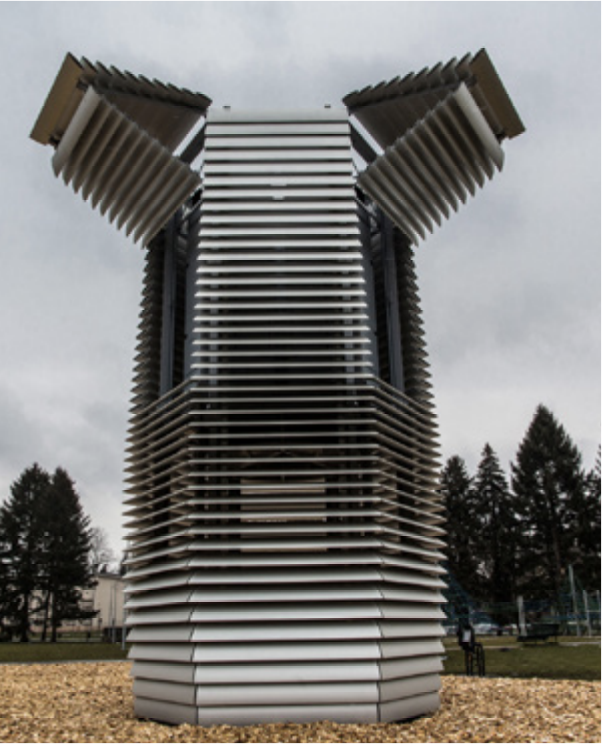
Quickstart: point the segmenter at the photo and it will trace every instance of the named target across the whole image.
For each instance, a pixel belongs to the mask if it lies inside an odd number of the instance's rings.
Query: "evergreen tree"
[[[478,569],[482,591],[482,598],[492,603],[512,603],[515,595],[516,563],[517,559],[517,525],[513,508],[512,498],[504,472],[492,447],[487,443],[483,449],[481,458],[473,484],[474,503],[479,524],[477,531],[477,557],[479,562]],[[500,613],[494,618],[499,622],[506,622],[509,618]]]
[[[47,497],[50,485],[50,476],[36,464],[23,472],[11,487],[11,495],[7,502],[0,507],[0,560],[3,564],[3,606],[9,623],[16,630],[21,641],[29,641],[30,615],[34,609],[35,591],[39,588],[42,568],[44,561],[42,521],[40,517],[44,502]]]
[[[58,629],[64,619],[74,619],[89,616],[80,606],[82,590],[93,585],[93,569],[89,562],[89,554],[91,546],[91,531],[89,525],[89,518],[84,515],[74,484],[66,471],[58,467],[52,477],[44,510],[45,531],[44,536],[45,559],[44,566],[43,587],[51,625],[51,640],[56,642]]]
[[[577,492],[570,505],[572,517],[571,532],[571,549],[570,562],[584,587],[589,591],[599,590],[601,581],[601,474],[600,451],[599,449],[596,462],[591,472],[586,476],[583,489]]]
[[[3,536],[0,532],[0,641],[10,640],[12,636],[11,627],[12,627],[11,606],[9,595],[11,588],[9,577],[9,572],[8,549]]]
[[[28,641],[31,616],[40,609],[44,610],[44,639],[48,622],[52,629],[52,639],[56,641],[57,631],[63,619],[90,616],[80,609],[81,590],[92,585],[92,573],[88,559],[90,544],[89,520],[83,513],[73,482],[65,470],[58,468],[52,476],[35,464],[25,470],[11,487],[11,496],[0,509],[0,624],[17,632],[20,641]]]
[[[521,522],[523,593],[537,593],[541,596],[548,591],[559,595],[566,569],[572,558],[573,513],[582,500],[585,481],[581,465],[581,456],[578,450],[562,426],[545,406],[539,405],[517,453],[516,462],[512,464],[512,485],[515,496],[515,506]]]
[[[476,596],[480,589],[478,579],[478,566],[476,544],[478,524],[472,500],[472,480],[468,473],[464,460],[458,456],[452,456],[446,463],[441,475],[441,489],[444,499],[446,519],[447,545],[445,552],[449,571],[465,591],[471,596]]]

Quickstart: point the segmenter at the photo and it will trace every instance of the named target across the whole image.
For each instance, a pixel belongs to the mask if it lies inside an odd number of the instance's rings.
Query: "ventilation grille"
[[[503,165],[503,151],[464,84],[451,93],[380,156],[376,158],[358,178],[358,184],[416,244],[437,226],[463,203]]]
[[[442,513],[436,489],[438,464],[435,422],[429,410],[376,379],[368,341],[367,299],[353,178],[348,123],[344,112],[327,112],[295,118],[273,114],[260,120],[235,114],[211,114],[207,123],[198,253],[195,262],[195,293],[191,377],[181,387],[134,415],[130,441],[131,492],[127,516],[132,530],[128,606],[137,715],[204,724],[327,719],[346,721],[394,720],[430,712],[438,706],[440,659]]]
[[[78,61],[72,54],[67,54],[30,135],[32,139],[42,144],[55,146],[60,142],[71,119],[77,110],[86,92],[90,88],[103,95],[125,114],[166,147],[172,151],[212,102],[207,96],[155,80],[151,81],[141,75],[136,76],[126,71],[121,71],[113,67],[108,68],[99,62],[95,64],[85,59]]]
[[[123,227],[127,235],[133,234],[135,242],[141,239],[145,245],[202,181],[199,176],[93,90],[89,89],[57,148],[52,162],[55,175],[61,175],[66,184],[71,184],[75,192],[80,194],[119,228]]]
[[[83,60],[79,62],[68,54],[30,135],[41,144],[51,144],[57,149],[52,161],[55,175],[59,175],[112,222],[146,245],[199,185],[200,177],[172,153],[211,103],[205,96],[154,81]]]
[[[309,384],[284,389],[269,384],[254,393],[233,382],[217,394],[208,384],[194,380],[173,400],[164,399],[139,416],[132,432],[132,492],[128,512],[133,529],[128,573],[130,598],[127,604],[137,715],[203,724],[293,720],[388,721],[431,712],[437,708],[441,657],[441,505],[434,489],[437,475],[434,430],[429,416],[387,387]]]
[[[388,147],[461,85],[466,85],[492,132],[498,140],[515,137],[524,131],[524,127],[485,49],[473,56],[469,53],[460,60],[454,58],[445,64],[440,63],[431,68],[424,68],[420,73],[413,73],[348,94],[344,99],[344,103],[383,148]]]

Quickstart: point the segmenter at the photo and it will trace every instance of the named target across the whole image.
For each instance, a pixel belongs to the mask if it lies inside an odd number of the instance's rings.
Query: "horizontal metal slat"
[[[237,684],[298,683],[335,682],[339,683],[354,680],[370,682],[380,680],[380,666],[376,660],[364,661],[366,662],[344,661],[340,662],[332,661],[327,665],[320,662],[265,664],[258,666],[247,664],[203,664],[196,667],[195,679],[197,683],[222,685]]]
[[[227,721],[233,725],[247,725],[267,723],[280,723],[284,721],[309,722],[321,720],[327,720],[344,723],[370,723],[378,720],[378,712],[375,704],[339,704],[319,705],[313,704],[308,706],[302,705],[256,706],[206,706],[198,708],[199,723],[204,726],[215,725],[222,725]]]
[[[199,664],[222,662],[226,663],[292,661],[290,662],[312,660],[324,662],[361,659],[372,660],[380,658],[380,644],[373,641],[351,641],[338,643],[328,642],[319,643],[315,642],[295,643],[278,642],[267,644],[240,643],[232,644],[198,644],[194,646],[193,661]]]
[[[226,174],[206,173],[204,177],[204,188],[213,189],[218,196],[225,190],[236,188],[274,187],[279,188],[288,188],[300,186],[316,186],[327,187],[354,186],[354,181],[351,173],[322,175],[316,173],[311,175],[285,174]]]
[[[164,680],[158,682],[145,679],[135,679],[133,683],[133,692],[136,697],[156,700],[160,702],[177,703],[175,704],[193,706],[196,702],[196,686],[189,684],[185,684]]]
[[[238,153],[243,150],[254,149],[277,149],[283,151],[290,149],[309,149],[314,151],[326,148],[333,152],[339,149],[348,152],[350,145],[349,137],[340,134],[324,135],[308,135],[302,134],[298,136],[279,135],[237,136],[227,136],[215,134],[213,126],[209,123],[207,130],[206,148],[207,156],[216,155],[218,150],[236,150]]]
[[[323,683],[302,684],[290,683],[274,684],[265,682],[261,684],[237,685],[210,685],[198,684],[196,701],[199,706],[219,706],[240,705],[243,700],[250,706],[284,706],[302,704],[307,706],[316,705],[322,706],[337,704],[357,704],[377,703],[379,699],[378,684],[370,682],[341,682],[337,684]]]
[[[306,135],[339,134],[339,135],[348,135],[348,122],[345,117],[343,120],[335,121],[331,120],[315,121],[254,122],[248,123],[243,122],[221,123],[211,121],[209,129],[211,136],[218,137],[232,136],[237,137],[249,135],[259,136]]]
[[[203,172],[205,178],[211,175],[226,174],[248,175],[263,174],[308,174],[315,173],[326,174],[341,173],[352,174],[353,170],[350,163],[343,160],[328,164],[312,162],[290,163],[280,161],[268,163],[261,162],[257,163],[232,163],[210,162],[204,163]]]

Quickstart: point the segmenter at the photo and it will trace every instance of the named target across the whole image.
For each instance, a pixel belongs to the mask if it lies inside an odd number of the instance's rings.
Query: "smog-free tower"
[[[340,106],[288,111],[211,107],[209,97],[67,55],[30,136],[54,148],[53,171],[144,248],[146,256],[128,446],[128,619],[136,715],[175,723],[228,724],[329,719],[346,722],[396,721],[428,713],[439,707],[443,517],[438,491],[438,444],[412,249],[503,166],[502,140],[521,134],[523,126],[485,50],[348,94]]]

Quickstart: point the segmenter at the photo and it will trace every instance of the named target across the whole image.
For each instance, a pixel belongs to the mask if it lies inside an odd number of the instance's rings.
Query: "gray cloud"
[[[551,406],[592,464],[600,435],[600,10],[598,3],[321,2],[181,3],[24,3],[0,2],[0,80],[6,109],[0,119],[2,266],[0,273],[0,499],[23,468],[37,460],[49,470],[60,464],[69,470],[95,523],[107,529],[116,547],[120,538],[123,452],[143,257],[142,252],[51,175],[49,153],[27,137],[66,51],[208,93],[218,105],[269,107],[336,105],[347,92],[486,46],[527,126],[525,135],[507,144],[505,171],[416,251],[444,456],[459,452],[473,468],[487,439],[505,462],[513,457],[538,402]]]

